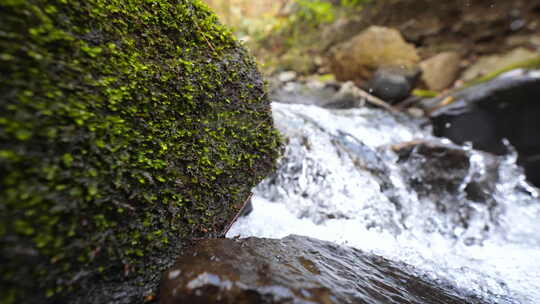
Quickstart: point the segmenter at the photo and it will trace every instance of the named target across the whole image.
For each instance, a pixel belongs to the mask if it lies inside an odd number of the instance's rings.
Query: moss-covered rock
[[[171,264],[186,238],[218,235],[237,211],[252,187],[273,168],[279,144],[262,81],[254,63],[228,31],[218,24],[214,15],[199,0],[0,0],[0,290],[0,303],[63,303],[68,297],[70,303],[135,303],[152,299],[160,272]]]

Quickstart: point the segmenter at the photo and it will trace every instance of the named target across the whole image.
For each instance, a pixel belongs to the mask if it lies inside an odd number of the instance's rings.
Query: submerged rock
[[[429,113],[434,126],[434,132],[436,136],[446,137],[459,144],[471,142],[474,148],[500,155],[509,153],[512,149],[504,142],[506,138],[519,154],[518,163],[524,167],[528,179],[537,186],[540,186],[540,138],[537,133],[540,128],[540,105],[537,101],[540,96],[540,75],[537,70],[528,72],[516,70],[488,82],[456,91],[450,92],[438,98],[424,100],[422,104]]]
[[[393,262],[381,257],[355,249],[339,246],[329,242],[293,235],[280,240],[274,239],[249,238],[240,240],[228,239],[212,239],[204,240],[183,251],[174,267],[165,273],[162,278],[160,297],[160,304],[199,303],[242,303],[246,304],[285,303],[315,303],[328,304],[332,303],[393,304],[432,304],[485,303],[453,288],[443,281],[433,282],[416,274],[414,268],[402,263]]]
[[[278,137],[273,127],[269,102],[254,61],[202,2],[197,0],[163,1],[63,1],[44,0],[40,1],[0,1],[0,303],[139,303],[152,298],[161,272],[171,265],[186,238],[218,235],[233,217],[254,186],[272,170],[277,153]]]
[[[392,146],[398,157],[398,163],[405,181],[416,194],[418,198],[426,203],[425,208],[433,208],[434,212],[444,214],[444,218],[454,227],[461,227],[465,229],[472,226],[473,218],[482,211],[492,219],[497,219],[500,212],[500,203],[495,199],[494,195],[499,178],[499,169],[504,158],[495,156],[488,153],[483,153],[452,144],[443,144],[433,141],[419,141]],[[491,221],[484,221],[482,229],[476,234],[477,239],[470,238],[465,241],[469,244],[475,241],[482,241],[483,237],[477,237],[485,234],[484,230],[489,230],[493,226]],[[428,206],[429,202],[434,202],[435,206]],[[482,222],[476,218],[476,222]]]
[[[399,157],[398,162],[401,166],[403,173],[412,188],[421,196],[433,196],[433,201],[445,192],[455,195],[464,190],[468,193],[478,201],[486,202],[492,194],[498,178],[498,167],[500,159],[490,154],[477,152],[454,144],[443,144],[433,141],[421,141],[394,146],[393,149]],[[473,160],[476,155],[483,158],[482,168],[476,168]],[[475,168],[480,171],[475,173]]]
[[[398,163],[403,164],[403,170],[409,184],[420,196],[432,195],[439,196],[442,191],[454,193],[458,192],[460,186],[468,174],[470,166],[470,157],[467,152],[461,147],[453,145],[443,145],[435,143],[421,141],[423,142],[412,142],[408,144],[397,145],[392,148],[399,156]]]

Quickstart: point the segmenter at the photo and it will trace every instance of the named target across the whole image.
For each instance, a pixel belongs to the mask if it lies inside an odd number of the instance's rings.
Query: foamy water
[[[282,238],[290,234],[304,235],[362,249],[398,261],[402,261],[417,267],[422,274],[434,280],[441,279],[449,280],[459,288],[471,291],[492,303],[540,303],[540,201],[537,196],[537,189],[528,185],[515,162],[515,154],[500,159],[497,183],[487,203],[469,200],[463,192],[467,183],[488,173],[484,154],[470,151],[470,168],[457,195],[421,196],[408,186],[406,172],[390,146],[414,140],[435,140],[445,143],[449,141],[432,138],[429,127],[422,128],[425,122],[375,109],[329,110],[309,105],[290,105],[273,103],[275,125],[288,140],[287,148],[276,174],[268,178],[254,189],[253,212],[237,221],[226,236]]]

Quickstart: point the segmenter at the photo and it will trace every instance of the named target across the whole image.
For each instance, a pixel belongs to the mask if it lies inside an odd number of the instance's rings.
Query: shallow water
[[[395,145],[416,140],[428,141],[448,145],[450,141],[433,137],[429,126],[426,122],[376,109],[330,110],[308,105],[273,103],[273,113],[276,126],[289,141],[276,174],[269,177],[254,189],[253,212],[237,221],[228,232],[227,236],[282,238],[290,234],[304,235],[353,247],[415,266],[424,276],[434,281],[449,280],[457,288],[471,292],[491,303],[540,303],[540,200],[536,189],[527,184],[520,168],[515,165],[516,155],[512,153],[503,157],[495,157],[464,147],[467,167],[445,169],[445,154],[434,161],[413,149],[410,155],[404,160],[395,152]],[[432,165],[442,165],[444,180],[451,186],[441,187],[437,170],[427,170]],[[479,197],[470,195],[470,184],[484,187]]]
[[[281,239],[256,238],[232,239],[221,238],[201,240],[182,252],[175,265],[164,274],[161,284],[161,304],[200,303],[313,304],[317,303],[386,304],[488,304],[473,295],[457,290],[445,281],[433,281],[416,275],[415,269],[403,263],[392,261],[357,249],[303,236],[292,235]]]

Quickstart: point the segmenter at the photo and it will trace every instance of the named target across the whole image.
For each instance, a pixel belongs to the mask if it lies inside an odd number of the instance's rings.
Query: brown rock
[[[431,36],[439,34],[442,30],[444,25],[440,20],[439,16],[435,15],[428,15],[421,18],[412,18],[401,24],[399,28],[400,31],[407,40],[416,42],[421,41],[425,37]]]
[[[422,71],[422,80],[426,85],[428,89],[438,91],[442,90],[449,87],[457,77],[460,69],[460,56],[455,52],[443,52],[428,59],[420,63],[420,67]]]
[[[477,62],[470,67],[463,73],[462,80],[467,81],[490,74],[503,69],[523,62],[532,59],[540,57],[540,52],[531,51],[524,48],[517,48],[503,55],[494,55],[481,57]]]
[[[414,274],[414,268],[405,264],[393,262],[369,253],[302,236],[289,236],[281,240],[275,239],[250,238],[241,240],[227,239],[211,239],[203,240],[181,254],[175,266],[163,275],[160,298],[160,304],[199,303],[246,304],[295,303],[326,304],[341,303],[362,304],[373,303],[404,304],[441,304],[484,303],[464,294],[441,280],[435,284]]]
[[[360,20],[357,20],[357,18],[351,18],[341,18],[337,20],[333,23],[326,26],[321,29],[321,46],[323,50],[327,50],[333,46],[342,42],[346,41],[356,35],[361,31]]]
[[[349,80],[358,81],[364,81],[370,78],[373,72],[379,67],[398,66],[407,69],[414,69],[419,61],[419,57],[414,46],[405,42],[399,31],[389,28],[376,26],[372,26],[351,39],[338,45],[331,50],[331,54],[329,60],[331,70],[339,81],[345,81]]]

